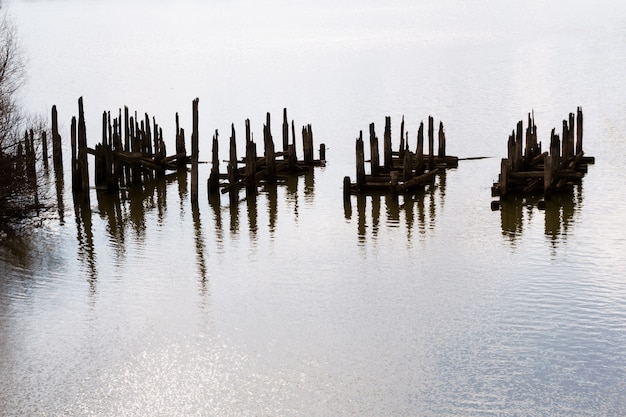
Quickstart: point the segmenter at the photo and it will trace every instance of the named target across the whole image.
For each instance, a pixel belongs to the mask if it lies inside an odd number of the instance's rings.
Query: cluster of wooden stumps
[[[219,193],[229,193],[230,199],[236,199],[240,189],[245,187],[247,194],[256,192],[257,187],[261,184],[273,184],[287,175],[295,175],[304,173],[314,166],[319,166],[325,164],[325,145],[321,143],[319,151],[319,159],[314,159],[313,136],[311,124],[302,127],[302,137],[303,159],[298,161],[296,150],[296,137],[295,124],[292,119],[290,126],[287,116],[287,109],[283,109],[282,136],[282,151],[276,151],[270,124],[271,118],[268,112],[263,129],[264,156],[257,156],[257,148],[252,135],[249,118],[245,122],[245,156],[238,159],[235,126],[231,124],[231,134],[229,144],[229,158],[226,162],[226,173],[220,173],[219,144],[217,129],[213,137],[212,148],[212,165],[208,183],[209,196],[219,196]],[[291,143],[289,135],[291,125]]]
[[[492,185],[492,197],[500,196],[500,200],[506,199],[508,195],[542,195],[544,199],[539,201],[538,206],[541,208],[545,207],[545,200],[553,194],[571,191],[574,184],[580,184],[587,171],[587,165],[595,163],[595,158],[584,155],[583,146],[583,110],[579,107],[576,114],[570,113],[567,120],[563,120],[562,137],[560,138],[555,129],[551,130],[550,146],[549,151],[542,151],[541,143],[537,139],[537,130],[534,119],[534,114],[528,113],[528,124],[524,136],[523,122],[519,121],[516,128],[508,138],[508,157],[501,160],[501,170],[498,181]],[[497,210],[500,205],[500,201],[492,201],[492,210]]]
[[[446,138],[443,123],[439,123],[438,138],[438,149],[434,150],[434,120],[430,116],[428,120],[428,153],[424,153],[424,123],[421,121],[417,134],[416,151],[412,152],[409,147],[408,132],[405,131],[403,116],[400,129],[400,143],[397,151],[393,151],[391,135],[391,119],[388,115],[385,119],[385,126],[383,148],[383,165],[380,164],[378,138],[375,132],[374,122],[369,125],[370,141],[370,174],[365,174],[365,157],[363,135],[362,130],[356,140],[356,182],[352,183],[349,176],[344,177],[344,199],[349,199],[350,195],[381,191],[396,194],[410,193],[429,184],[433,184],[439,170],[458,166],[458,157],[446,155]]]
[[[113,192],[142,182],[163,174],[168,170],[175,170],[180,167],[185,167],[190,160],[186,153],[185,147],[184,130],[178,127],[178,114],[176,114],[176,154],[166,157],[166,148],[163,138],[163,133],[153,117],[150,121],[148,114],[140,120],[135,111],[134,116],[129,115],[128,107],[124,107],[124,115],[120,108],[118,117],[111,117],[111,113],[105,111],[102,116],[102,141],[93,148],[87,146],[83,101],[81,96],[78,101],[79,116],[73,117],[71,123],[71,162],[72,188],[74,195],[83,201],[88,203],[90,186],[89,179],[88,154],[94,155],[94,168],[95,184],[96,188]],[[53,107],[52,117],[53,137],[56,131],[57,121],[56,108]]]
[[[96,189],[114,192],[163,175],[169,170],[187,169],[187,165],[191,164],[191,203],[198,203],[198,166],[199,162],[198,99],[192,101],[192,115],[191,155],[187,154],[184,129],[179,126],[179,117],[176,113],[176,152],[168,157],[162,131],[155,119],[146,115],[142,118],[130,115],[127,106],[116,117],[105,111],[102,116],[102,141],[93,148],[87,146],[83,101],[81,96],[78,101],[79,118],[72,117],[71,128],[71,157],[72,189],[76,200],[89,202],[89,179],[88,154],[93,155],[95,161],[94,172]],[[296,157],[295,123],[291,122],[291,143],[289,136],[289,126],[286,109],[283,109],[282,151],[276,152],[271,130],[269,112],[263,129],[264,153],[262,157],[257,156],[256,145],[253,139],[249,120],[245,120],[246,136],[246,146],[245,157],[238,159],[234,124],[231,131],[229,160],[226,173],[219,173],[220,164],[218,134],[216,129],[212,144],[212,165],[208,183],[209,195],[214,194],[220,190],[234,198],[244,186],[248,192],[255,191],[258,185],[264,183],[275,183],[283,174],[298,174],[325,163],[325,144],[320,145],[320,159],[314,159],[312,126],[308,124],[302,128],[303,161]],[[56,107],[52,108],[52,125],[53,137],[58,137],[58,125]]]

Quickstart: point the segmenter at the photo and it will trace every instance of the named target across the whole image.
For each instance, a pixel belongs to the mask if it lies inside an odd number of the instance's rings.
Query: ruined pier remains
[[[570,113],[568,119],[563,121],[561,138],[556,132],[556,128],[551,130],[549,151],[542,151],[541,142],[538,141],[534,115],[531,111],[528,116],[528,124],[524,133],[523,121],[519,121],[516,128],[509,137],[507,145],[507,158],[503,158],[501,162],[501,170],[497,181],[492,185],[492,197],[498,197],[502,200],[513,194],[540,195],[547,199],[553,194],[571,191],[574,184],[580,184],[587,171],[588,164],[596,163],[594,157],[585,156],[583,149],[583,117],[582,108],[578,107],[576,114]],[[499,201],[493,201],[492,209],[498,209]]]
[[[366,175],[365,166],[366,162],[362,130],[356,140],[356,182],[352,183],[349,176],[344,177],[344,199],[349,199],[350,195],[376,191],[391,192],[396,194],[409,193],[426,185],[434,183],[436,176],[440,170],[458,166],[458,157],[446,155],[446,137],[443,123],[439,122],[438,137],[438,147],[435,151],[434,128],[434,117],[428,117],[427,136],[427,152],[425,152],[424,135],[424,122],[420,123],[414,152],[410,150],[408,132],[405,132],[405,125],[403,116],[400,128],[400,143],[397,151],[392,150],[391,119],[388,115],[385,119],[385,125],[383,147],[383,159],[381,165],[378,139],[373,122],[369,125],[370,165],[370,173]]]

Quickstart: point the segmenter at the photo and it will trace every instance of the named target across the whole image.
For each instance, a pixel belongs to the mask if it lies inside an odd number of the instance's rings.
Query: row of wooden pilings
[[[217,193],[229,193],[230,198],[235,198],[239,190],[245,186],[247,193],[255,192],[257,186],[261,183],[273,184],[284,174],[294,175],[306,172],[310,167],[323,165],[325,161],[325,144],[320,144],[319,159],[314,159],[313,142],[313,132],[310,124],[302,127],[303,160],[297,160],[295,122],[291,121],[291,143],[289,137],[290,126],[287,116],[287,109],[283,109],[282,134],[282,151],[276,151],[273,136],[271,130],[271,117],[269,112],[266,116],[266,122],[263,126],[263,145],[264,153],[262,157],[257,156],[257,147],[251,132],[249,118],[245,122],[245,157],[239,159],[237,152],[236,133],[234,124],[231,125],[231,133],[229,143],[229,159],[226,168],[226,173],[220,173],[219,147],[218,132],[216,131],[213,137],[212,148],[212,167],[208,182],[209,195],[220,195]]]
[[[498,180],[492,187],[492,197],[499,196],[501,201],[511,194],[522,194],[543,195],[544,199],[538,203],[539,207],[545,207],[545,199],[549,198],[552,194],[571,190],[574,184],[579,184],[586,173],[588,164],[595,164],[595,157],[585,156],[583,148],[583,117],[582,108],[578,106],[576,114],[572,113],[563,122],[561,139],[553,127],[551,134],[549,151],[542,151],[541,142],[538,142],[534,113],[528,113],[528,124],[524,135],[523,121],[519,121],[515,129],[509,137],[507,145],[507,158],[503,158],[501,162],[501,170]],[[494,201],[491,208],[495,210],[499,208],[500,202]]]
[[[88,155],[93,154],[95,160],[94,171],[96,188],[113,192],[162,175],[168,170],[187,169],[187,164],[191,164],[191,203],[198,204],[199,120],[198,114],[199,98],[192,101],[192,113],[191,155],[187,154],[184,129],[180,127],[178,113],[176,113],[176,152],[168,157],[162,129],[153,118],[146,115],[140,119],[136,112],[131,116],[128,107],[124,107],[124,114],[120,108],[117,118],[105,111],[102,116],[102,142],[91,148],[87,145],[83,100],[81,96],[78,100],[78,119],[72,116],[71,129],[71,160],[72,188],[75,198],[84,202],[89,202],[89,178]],[[212,165],[208,183],[209,194],[216,193],[221,187],[221,192],[236,196],[239,189],[245,186],[248,192],[253,192],[260,183],[275,183],[282,173],[297,174],[325,163],[325,144],[320,144],[320,158],[316,160],[313,155],[313,132],[310,124],[302,127],[302,143],[304,159],[299,161],[296,156],[295,123],[291,122],[291,142],[289,136],[289,123],[287,117],[287,109],[283,109],[282,151],[276,153],[270,123],[270,113],[267,113],[266,122],[263,128],[264,156],[258,157],[248,118],[245,122],[246,136],[246,152],[244,158],[238,160],[234,123],[231,130],[230,149],[226,173],[220,173],[218,130],[213,136],[212,149]],[[60,151],[60,142],[56,106],[52,107],[52,128],[55,146]]]
[[[387,116],[385,122],[383,149],[383,165],[380,164],[380,157],[379,146],[374,123],[369,124],[370,164],[370,174],[365,174],[365,157],[363,135],[362,130],[356,140],[356,182],[352,183],[349,176],[344,177],[344,199],[349,201],[350,195],[379,191],[389,191],[395,194],[406,193],[433,183],[439,170],[458,166],[458,157],[446,155],[446,137],[443,122],[439,122],[437,151],[435,153],[434,128],[434,119],[430,115],[428,119],[428,153],[424,153],[424,123],[420,122],[417,136],[415,153],[410,150],[408,133],[405,129],[404,116],[400,126],[400,143],[397,151],[393,152],[391,128],[391,117]]]

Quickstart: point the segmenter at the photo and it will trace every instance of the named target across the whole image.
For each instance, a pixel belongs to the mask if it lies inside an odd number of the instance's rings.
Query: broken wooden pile
[[[385,119],[385,127],[383,149],[383,165],[380,165],[378,139],[376,135],[374,123],[369,125],[370,141],[370,174],[365,174],[365,162],[363,136],[362,130],[356,141],[356,183],[352,183],[349,176],[344,177],[344,198],[348,198],[353,194],[367,193],[374,191],[389,191],[393,193],[406,193],[433,183],[439,170],[458,166],[458,156],[446,156],[446,138],[443,123],[439,124],[437,153],[435,155],[434,144],[434,120],[429,115],[428,124],[428,153],[424,154],[424,122],[420,123],[417,135],[417,143],[415,153],[409,150],[408,132],[405,134],[404,117],[402,119],[400,131],[400,144],[397,152],[392,151],[391,128],[391,119],[388,115]]]
[[[175,170],[180,167],[185,167],[190,160],[186,154],[184,134],[184,130],[179,128],[178,115],[176,113],[176,154],[167,157],[162,130],[152,117],[152,124],[148,114],[140,121],[136,113],[130,117],[128,107],[124,106],[124,119],[120,108],[118,117],[111,118],[110,112],[104,112],[102,118],[102,141],[93,148],[87,146],[86,130],[82,96],[78,101],[79,113],[78,120],[72,116],[71,127],[71,159],[72,189],[75,197],[79,196],[85,201],[89,201],[89,181],[88,154],[94,155],[94,172],[96,188],[113,192],[128,186],[141,184],[145,181],[164,174],[166,170]],[[58,136],[56,107],[53,105],[52,118],[52,137]]]
[[[537,130],[534,119],[534,114],[529,113],[527,130],[523,136],[523,122],[519,121],[516,128],[508,138],[508,157],[501,160],[501,170],[498,180],[492,187],[492,196],[504,199],[510,194],[518,194],[543,195],[544,199],[555,193],[571,191],[574,184],[579,184],[587,171],[587,165],[595,163],[595,158],[585,156],[583,149],[583,115],[581,107],[578,107],[576,116],[570,112],[568,120],[563,120],[562,138],[552,129],[549,151],[542,152],[541,143],[537,141]],[[498,209],[498,202],[493,202],[491,208]],[[526,140],[525,147],[523,143],[524,135]]]
[[[310,124],[302,127],[302,134],[303,160],[298,160],[296,150],[296,143],[295,122],[291,121],[291,144],[289,137],[289,123],[287,117],[287,108],[283,110],[282,137],[282,151],[276,151],[271,130],[270,113],[267,113],[266,122],[263,127],[264,156],[257,156],[257,148],[250,127],[249,118],[245,122],[245,156],[238,159],[235,126],[231,125],[229,156],[226,173],[220,173],[219,146],[218,133],[216,129],[212,144],[212,165],[208,183],[209,195],[219,195],[218,191],[224,194],[229,193],[231,198],[235,198],[241,188],[245,187],[248,193],[254,193],[260,184],[273,184],[282,176],[291,174],[296,175],[308,171],[311,167],[323,165],[325,161],[325,145],[321,143],[319,152],[320,156],[318,160],[314,160],[313,141],[313,132]]]

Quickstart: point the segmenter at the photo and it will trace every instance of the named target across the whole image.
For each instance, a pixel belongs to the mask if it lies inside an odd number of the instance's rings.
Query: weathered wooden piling
[[[370,139],[370,165],[371,175],[374,176],[378,175],[380,168],[379,156],[378,139],[375,133],[375,126],[373,122],[369,125]]]
[[[573,184],[580,182],[587,170],[587,164],[595,161],[593,157],[585,157],[582,148],[582,111],[580,106],[577,110],[578,114],[570,113],[567,119],[563,119],[561,137],[556,132],[556,128],[551,131],[549,151],[542,153],[541,144],[538,140],[536,127],[533,113],[528,114],[528,125],[525,136],[526,144],[523,144],[523,121],[519,122],[509,137],[507,144],[507,158],[502,159],[499,181],[492,186],[492,196],[499,196],[505,199],[510,193],[535,194],[541,195],[547,200],[552,194],[571,190]],[[491,206],[498,208],[499,203]]]
[[[208,190],[209,196],[213,194],[218,193],[219,187],[219,143],[218,136],[219,138],[218,130],[216,130],[212,140],[212,164],[210,173],[208,181]]]
[[[385,120],[385,125],[383,145],[384,168],[389,171],[393,168],[393,161],[391,139],[391,117],[386,115]]]
[[[378,160],[378,142],[375,132],[374,123],[370,123],[370,175],[365,174],[363,150],[362,130],[356,142],[356,149],[357,183],[351,184],[349,188],[351,193],[358,193],[376,191],[390,191],[392,195],[410,192],[415,189],[433,183],[440,169],[456,167],[459,158],[445,155],[445,133],[442,122],[439,126],[439,148],[437,156],[433,155],[434,147],[434,119],[429,116],[429,139],[430,153],[426,156],[423,151],[424,143],[424,122],[420,123],[417,135],[417,146],[415,154],[408,149],[408,135],[405,131],[403,120],[400,130],[401,146],[397,153],[392,152],[391,136],[391,121],[388,115],[385,119],[385,157],[384,165],[380,166]],[[344,186],[344,193],[348,192],[348,188]]]
[[[198,205],[198,175],[199,153],[199,140],[198,123],[199,125],[198,116],[198,109],[199,99],[197,98],[192,101],[192,130],[191,171],[191,199],[192,205]]]
[[[52,127],[53,159],[53,165],[55,170],[62,169],[62,150],[61,137],[58,131],[58,117],[56,105],[52,105],[52,116],[51,114],[52,122]]]
[[[282,135],[283,151],[288,151],[289,145],[289,125],[287,115],[287,108],[284,108],[283,111]],[[287,156],[284,157],[287,158]]]
[[[90,201],[89,184],[88,153],[87,146],[86,130],[84,114],[83,97],[78,98],[79,115],[77,131],[78,135],[78,156],[77,160],[81,181],[80,189],[82,197],[82,202],[87,203]]]
[[[266,116],[266,123],[263,128],[264,136],[264,152],[267,175],[266,181],[271,184],[276,182],[276,172],[275,149],[272,134],[271,135],[270,113],[268,112]]]
[[[429,172],[434,169],[434,121],[432,116],[429,116],[428,121],[428,144],[429,150],[428,167]]]

